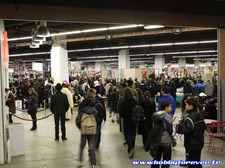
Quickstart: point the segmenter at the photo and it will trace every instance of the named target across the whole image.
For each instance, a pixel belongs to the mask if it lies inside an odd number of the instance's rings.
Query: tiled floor
[[[35,131],[30,131],[31,126],[31,122],[21,120],[14,118],[14,122],[19,122],[24,124],[26,154],[21,156],[12,157],[11,164],[0,165],[1,168],[76,168],[78,164],[78,152],[80,140],[80,133],[75,124],[75,119],[78,112],[74,112],[71,120],[66,122],[67,134],[68,140],[63,142],[61,139],[59,142],[54,141],[54,123],[53,116],[43,120],[38,121],[38,129]],[[123,139],[122,135],[119,131],[119,125],[111,122],[110,118],[107,118],[107,130],[102,131],[102,136],[99,151],[96,151],[97,161],[99,165],[103,168],[139,168],[150,167],[150,165],[133,165],[131,160],[128,155],[127,151],[127,147],[123,145]],[[225,167],[225,152],[219,152],[215,153],[207,152],[207,148],[202,149],[202,155],[201,159],[207,161],[218,160],[222,163],[218,166],[207,165],[203,167]],[[133,160],[138,161],[148,161],[152,160],[152,159],[148,152],[145,152],[142,143],[142,139],[140,135],[137,135],[136,140],[136,145],[135,149],[136,153]],[[178,138],[177,142],[177,146],[172,149],[172,161],[185,160],[184,153],[183,141]],[[84,155],[85,164],[84,168],[89,168],[90,166],[88,159],[87,148],[85,148]],[[23,113],[20,117],[27,118],[31,118],[27,113]],[[38,118],[45,116],[45,112],[38,112]],[[178,114],[177,121],[180,116],[180,109],[176,109],[176,114]],[[209,140],[206,136],[205,141]],[[169,166],[172,167],[181,167],[179,166]],[[47,114],[51,113],[48,110]]]

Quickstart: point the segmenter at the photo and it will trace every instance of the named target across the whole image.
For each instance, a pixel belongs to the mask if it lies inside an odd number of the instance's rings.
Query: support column
[[[178,61],[178,66],[181,68],[186,68],[186,58],[179,58]]]
[[[200,67],[200,63],[202,62],[198,61],[194,61],[194,66],[195,68],[199,68]]]
[[[146,64],[145,63],[141,63],[140,65],[139,63],[139,69],[145,69],[146,68]]]
[[[88,71],[93,71],[94,70],[93,65],[94,64],[88,64]]]
[[[96,62],[95,65],[95,71],[100,71],[104,69],[104,62]]]
[[[63,80],[67,80],[65,81],[69,82],[68,63],[68,53],[66,49],[59,44],[54,44],[53,46],[52,44],[51,55],[51,75],[54,79],[54,84],[56,85],[58,83],[62,83]]]
[[[225,58],[225,29],[218,29],[217,40],[218,38],[218,47],[217,45],[218,51],[218,78],[217,85],[218,85],[217,89],[218,103],[217,120],[220,121],[225,121],[225,103],[224,105],[225,97],[225,70],[224,66]]]
[[[155,56],[155,73],[158,77],[161,73],[162,75],[162,71],[165,65],[165,60],[164,56]]]
[[[5,52],[4,51],[5,47],[4,42],[4,33],[5,29],[4,28],[4,24],[3,20],[0,20],[0,61],[0,164],[3,164],[7,162],[7,142],[6,126],[7,122],[6,119],[6,115],[5,96],[5,89],[6,87],[9,88],[8,71],[8,57],[7,57]],[[12,156],[8,156],[10,157]]]
[[[119,51],[118,62],[118,68],[121,69],[130,69],[130,61],[129,50],[121,50]]]

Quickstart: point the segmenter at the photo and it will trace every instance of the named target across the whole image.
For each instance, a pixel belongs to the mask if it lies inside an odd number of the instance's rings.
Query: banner
[[[81,61],[75,61],[77,62],[72,62],[70,63],[70,67],[69,68],[71,72],[73,72],[81,70]]]
[[[13,65],[14,72],[19,72],[19,62],[15,62],[14,60]]]
[[[25,71],[25,63],[23,62],[19,62],[19,71]]]

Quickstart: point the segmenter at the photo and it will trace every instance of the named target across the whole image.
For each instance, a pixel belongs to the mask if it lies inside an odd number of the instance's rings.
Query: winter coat
[[[62,114],[67,112],[69,108],[69,104],[68,100],[67,95],[61,92],[62,91],[57,91],[52,97],[50,103],[50,109],[53,114]]]
[[[157,116],[163,119],[164,118],[170,125],[169,127],[171,128],[167,128],[167,125],[164,121],[164,125],[165,129],[162,134],[161,137],[160,146],[162,146],[167,147],[171,145],[172,141],[171,135],[169,133],[166,129],[168,129],[172,130],[172,124],[173,120],[172,116],[167,113],[163,111],[160,111],[156,112],[152,115],[155,116]],[[152,118],[155,119],[154,117]],[[154,121],[153,122],[154,124]]]
[[[73,107],[73,96],[70,90],[69,89],[64,87],[61,91],[62,93],[66,94],[68,99],[69,105],[69,109],[67,110],[65,118],[68,119],[72,118],[71,117],[71,110]]]
[[[6,103],[5,101],[6,106],[10,107],[9,108],[9,112],[12,113],[16,113],[15,98],[12,93],[9,93],[8,97],[6,99]]]
[[[144,84],[141,84],[137,87],[140,88],[140,89],[144,95],[145,91],[148,91],[148,87]]]
[[[31,109],[37,109],[38,101],[38,94],[35,92],[31,94],[28,98],[28,107],[29,111]]]
[[[118,111],[121,116],[124,120],[124,127],[129,127],[133,125],[132,118],[132,110],[134,106],[138,104],[139,103],[135,100],[134,99],[130,100],[126,100],[121,103],[119,103]]]
[[[97,111],[94,106],[86,106],[82,108],[78,111],[78,114],[76,120],[76,125],[80,130],[81,126],[81,120],[82,116],[84,113],[89,114],[89,115],[94,114],[96,121],[98,120],[98,116]]]
[[[217,110],[215,104],[216,103],[210,102],[208,104],[207,103],[205,107],[205,111],[208,115],[209,113],[209,118],[212,119],[217,120]]]
[[[114,92],[111,92],[108,98],[108,102],[110,103],[109,106],[109,108],[110,106],[112,111],[116,111],[117,101],[117,92],[113,91]]]
[[[189,83],[185,82],[184,85],[183,90],[185,95],[187,93],[192,93],[192,87]]]
[[[189,151],[200,151],[204,146],[204,139],[205,123],[202,114],[198,113],[194,110],[189,110],[191,111],[187,111],[188,115],[178,126],[180,131],[183,133],[184,133],[184,145],[188,152]]]

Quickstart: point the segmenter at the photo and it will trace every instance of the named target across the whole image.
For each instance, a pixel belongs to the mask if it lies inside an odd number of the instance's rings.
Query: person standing
[[[32,120],[33,124],[33,125],[31,129],[30,130],[32,131],[37,129],[37,120],[36,116],[37,110],[38,103],[37,105],[38,100],[38,96],[33,87],[32,87],[28,89],[29,95],[30,95],[27,100],[24,100],[28,102],[28,114],[30,114],[33,121]]]
[[[188,150],[189,154],[189,161],[200,161],[201,157],[201,151],[204,146],[204,137],[205,123],[202,114],[198,113],[197,112],[197,107],[198,103],[196,99],[194,98],[190,98],[186,100],[186,109],[188,114],[187,117],[177,124],[177,125],[179,132],[184,134],[184,145],[187,150]],[[198,164],[200,165],[195,164],[197,165],[190,165],[187,167],[192,168],[202,168],[202,165]]]
[[[15,101],[15,97],[13,95],[10,91],[10,90],[6,88],[5,91],[5,98],[6,102],[5,103],[7,107],[8,105],[9,109],[9,123],[13,123],[12,116],[12,114],[16,113]]]
[[[169,88],[167,86],[163,86],[161,89],[161,94],[162,96],[159,101],[158,111],[161,111],[160,103],[164,100],[166,100],[170,101],[172,108],[171,112],[169,113],[172,117],[174,115],[176,108],[176,103],[173,97],[169,95]]]
[[[61,93],[62,87],[60,83],[57,83],[56,87],[55,85],[56,92],[52,97],[50,103],[50,109],[53,114],[54,114],[55,128],[55,140],[58,141],[59,139],[59,120],[61,120],[61,129],[62,135],[61,137],[63,141],[68,139],[66,137],[65,119],[65,115],[69,108],[69,104],[68,99],[66,94]]]
[[[66,113],[66,117],[65,115],[66,120],[70,120],[71,118],[71,109],[73,109],[73,96],[70,90],[68,89],[69,85],[67,84],[62,84],[63,88],[62,88],[61,92],[67,95],[68,100],[69,104],[69,108],[67,112]]]

